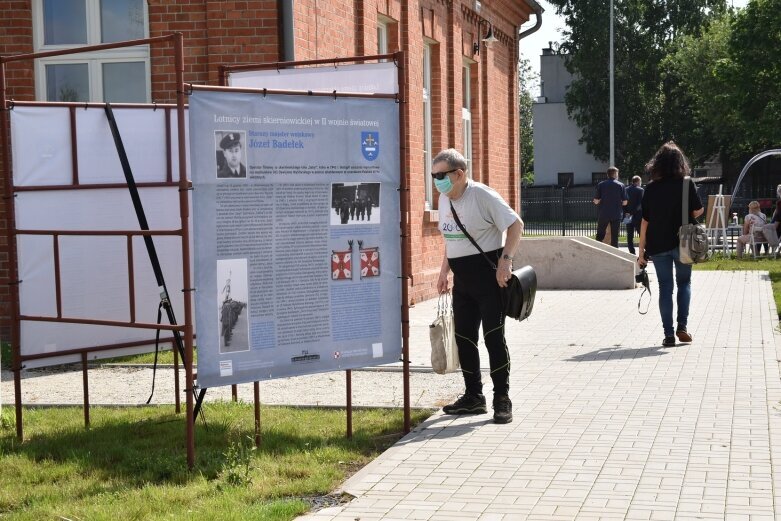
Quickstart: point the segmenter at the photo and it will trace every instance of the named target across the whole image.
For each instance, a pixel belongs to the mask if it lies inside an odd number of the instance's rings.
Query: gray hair
[[[463,155],[455,149],[451,148],[442,151],[435,156],[432,162],[434,164],[441,162],[446,162],[451,169],[460,169],[466,171],[467,163]]]

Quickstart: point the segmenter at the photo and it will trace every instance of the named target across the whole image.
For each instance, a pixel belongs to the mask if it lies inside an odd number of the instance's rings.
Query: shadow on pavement
[[[657,356],[668,354],[661,346],[655,346],[644,348],[602,348],[595,351],[574,356],[564,361],[579,362],[598,361],[619,360]]]

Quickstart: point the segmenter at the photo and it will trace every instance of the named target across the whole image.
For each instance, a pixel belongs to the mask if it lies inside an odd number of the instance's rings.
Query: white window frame
[[[431,58],[433,43],[429,41],[424,41],[423,64],[423,135],[423,149],[425,197],[425,210],[431,210],[434,208],[433,199],[433,183],[431,175],[432,170],[432,166],[431,162],[433,158],[432,153],[433,142],[432,135],[432,110],[431,103],[432,73]]]
[[[377,30],[377,54],[388,54],[389,19],[388,19],[381,15],[378,15]]]
[[[462,97],[462,124],[463,154],[466,160],[467,166],[467,174],[469,178],[473,178],[472,162],[473,164],[473,140],[472,127],[471,104],[472,101],[471,96],[471,61],[465,59],[462,66],[462,86],[463,90]]]
[[[104,102],[102,64],[109,63],[143,62],[145,69],[145,86],[146,102],[151,102],[151,70],[149,45],[138,46],[36,59],[34,68],[36,100],[47,100],[46,65],[88,64],[89,101]],[[74,44],[44,45],[44,33],[43,0],[32,0],[33,42],[35,52],[58,50],[101,44],[100,0],[85,0],[86,8],[86,20],[87,42],[83,44]],[[142,1],[144,22],[144,38],[149,38],[149,21],[147,1]]]

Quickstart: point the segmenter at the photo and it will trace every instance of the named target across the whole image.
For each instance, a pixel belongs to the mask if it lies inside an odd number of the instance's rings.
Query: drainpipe
[[[545,10],[534,0],[524,0],[526,4],[527,4],[532,8],[533,12],[536,16],[536,22],[534,26],[530,28],[520,32],[518,36],[519,41],[529,35],[537,31],[541,27],[542,23],[542,14]]]
[[[293,0],[278,0],[280,46],[280,61],[295,61],[294,42],[294,19]]]
[[[519,32],[518,37],[518,41],[533,33],[540,29],[542,22],[542,14],[544,10],[541,5],[534,0],[524,0],[526,4],[530,6],[532,9],[536,19],[535,25],[528,29]],[[521,180],[519,177],[516,189],[516,199],[518,206],[518,210],[520,215],[521,206],[520,191]],[[517,155],[520,159],[520,139],[518,145],[519,150]],[[520,164],[518,168],[520,173]],[[518,50],[519,54],[520,54],[520,50]],[[520,61],[520,56],[519,57],[519,63]]]

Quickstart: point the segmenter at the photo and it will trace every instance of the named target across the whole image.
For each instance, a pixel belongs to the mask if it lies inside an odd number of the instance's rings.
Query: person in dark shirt
[[[635,254],[634,239],[635,230],[639,233],[642,218],[641,203],[644,191],[644,189],[640,186],[642,181],[640,176],[634,176],[632,179],[632,185],[626,189],[628,202],[624,210],[626,216],[631,217],[631,221],[626,225],[627,235],[627,243],[629,252],[634,255]]]
[[[224,135],[219,144],[221,150],[224,158],[224,162],[218,166],[217,178],[247,178],[246,167],[242,161],[243,151],[241,140],[241,133],[237,132],[232,132]]]
[[[695,219],[703,214],[704,209],[693,182],[689,177],[690,167],[686,156],[674,142],[670,141],[663,145],[646,166],[652,180],[646,187],[642,200],[642,218],[637,261],[641,269],[645,267],[649,256],[654,264],[659,286],[659,306],[664,332],[663,347],[671,347],[676,345],[674,333],[681,342],[692,342],[692,336],[687,330],[687,325],[691,295],[691,266],[680,262],[678,231],[681,225],[682,209],[683,183],[689,183],[688,196],[689,222],[696,223]],[[675,282],[677,286],[677,328],[673,330],[673,265],[675,269]]]
[[[595,196],[593,200],[594,204],[598,206],[598,223],[596,240],[600,242],[604,240],[608,223],[611,228],[611,245],[618,249],[618,241],[619,229],[623,214],[623,208],[627,203],[627,195],[625,187],[617,178],[619,172],[618,168],[611,166],[607,171],[608,179],[601,182],[597,185]]]

